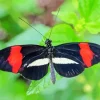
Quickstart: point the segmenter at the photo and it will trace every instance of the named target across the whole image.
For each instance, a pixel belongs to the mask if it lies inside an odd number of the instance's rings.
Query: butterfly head
[[[48,39],[46,39],[45,43],[47,47],[51,47],[53,45],[51,43],[52,41]]]

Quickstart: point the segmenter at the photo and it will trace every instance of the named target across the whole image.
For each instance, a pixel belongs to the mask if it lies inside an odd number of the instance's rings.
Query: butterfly
[[[38,80],[42,78],[46,75],[48,71],[48,67],[50,67],[51,77],[52,83],[55,83],[56,79],[55,74],[55,70],[60,75],[64,77],[68,77],[68,78],[77,76],[83,72],[85,68],[89,68],[95,64],[99,63],[100,61],[100,45],[93,43],[82,42],[72,43],[66,43],[55,46],[52,45],[52,41],[50,39],[46,39],[45,44],[47,46],[33,45],[17,45],[5,48],[1,50],[0,51],[0,70],[6,71],[14,73],[19,73],[24,77],[31,80]]]

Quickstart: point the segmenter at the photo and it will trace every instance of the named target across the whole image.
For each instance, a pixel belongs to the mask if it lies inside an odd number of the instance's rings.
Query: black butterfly
[[[77,43],[67,43],[56,46],[52,46],[52,41],[48,39],[45,42],[46,46],[32,45],[19,45],[8,47],[0,51],[0,69],[4,71],[7,71],[15,73],[19,73],[26,78],[32,80],[38,80],[42,78],[47,74],[48,70],[48,66],[50,65],[51,77],[52,82],[55,83],[56,78],[55,77],[55,69],[59,75],[66,77],[73,77],[78,75],[83,72],[85,68],[88,68],[95,64],[99,63],[100,61],[100,45],[99,45],[92,43],[81,42]]]

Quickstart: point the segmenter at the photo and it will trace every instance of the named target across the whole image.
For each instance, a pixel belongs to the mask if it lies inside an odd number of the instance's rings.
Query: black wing
[[[62,62],[57,64],[57,63],[58,62],[54,63],[56,71],[61,75],[67,77],[73,77],[83,72],[84,70],[84,68],[88,68],[95,64],[99,63],[100,61],[100,45],[99,45],[92,43],[70,43],[66,44],[62,44],[58,46],[55,47],[56,51],[54,54],[54,58],[67,58],[66,61],[68,58],[69,62],[68,64],[66,63],[64,63],[61,61]],[[74,61],[77,63],[72,62]]]
[[[4,49],[0,50],[0,70],[7,71],[15,73],[19,73],[18,72],[22,74],[23,76],[27,78],[32,79],[31,77],[33,77],[33,80],[35,76],[35,80],[37,77],[37,79],[43,77],[47,72],[47,65],[44,65],[44,68],[43,66],[41,67],[37,67],[25,68],[28,67],[24,65],[27,64],[27,61],[37,56],[37,60],[38,59],[43,56],[44,58],[44,55],[40,55],[45,49],[45,47],[36,45],[17,45],[9,47],[8,47]],[[40,74],[38,73],[39,71],[40,73]],[[30,70],[31,68],[31,72]]]
[[[26,56],[25,57],[23,60],[22,69],[20,70],[23,70],[19,72],[26,78],[33,80],[38,80],[45,76],[47,74],[49,61],[47,57],[47,52],[45,48],[44,50],[42,50],[34,52],[31,53]]]

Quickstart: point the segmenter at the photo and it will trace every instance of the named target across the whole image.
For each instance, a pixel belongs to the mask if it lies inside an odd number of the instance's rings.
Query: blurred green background
[[[52,31],[50,39],[52,39],[53,43],[53,45],[55,45],[63,43],[82,41],[93,42],[99,44],[100,44],[100,0],[46,0],[10,0],[8,1],[4,0],[0,0],[0,49],[4,48],[8,46],[22,44],[39,44],[44,45],[43,41],[43,37],[36,31],[24,22],[23,21],[19,19],[19,17],[26,21],[40,32],[47,37],[48,37],[50,33],[52,27]],[[6,72],[0,71],[0,100],[100,100],[100,64],[98,64],[86,70],[82,73],[82,74],[76,77],[72,78],[66,78],[60,77],[57,73],[57,80],[55,85],[52,84],[50,78],[50,72],[42,79],[38,81],[33,81],[31,82],[22,78],[20,75],[16,75],[12,73],[8,73]]]

